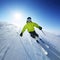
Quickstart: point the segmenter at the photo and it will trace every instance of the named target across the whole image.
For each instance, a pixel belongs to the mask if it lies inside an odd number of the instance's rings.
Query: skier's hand
[[[21,32],[20,36],[22,37],[23,34]]]
[[[42,30],[42,27],[39,27],[40,30]]]

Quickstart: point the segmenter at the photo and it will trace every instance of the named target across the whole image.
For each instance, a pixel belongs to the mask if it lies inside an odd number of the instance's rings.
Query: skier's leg
[[[37,37],[35,37],[36,42],[39,43],[39,38]]]
[[[35,31],[31,32],[29,32],[31,37],[35,39],[35,36],[39,36],[35,33]]]
[[[34,31],[32,35],[32,37],[37,41],[35,42],[39,43],[39,40],[38,42],[39,38],[38,39],[39,35]]]
[[[39,36],[35,31],[34,34],[36,36],[36,40],[40,40],[41,42],[46,43],[40,38],[39,37]]]
[[[34,31],[32,32],[30,32],[30,36],[35,39],[38,44],[39,42],[39,40],[43,40],[39,38],[39,35]]]
[[[30,36],[35,39],[37,43],[39,43],[38,39],[35,37],[38,37],[38,33],[37,35],[35,31],[34,32],[30,32]]]
[[[33,37],[36,41],[38,44],[40,39],[38,34],[34,31],[31,35],[31,37]]]

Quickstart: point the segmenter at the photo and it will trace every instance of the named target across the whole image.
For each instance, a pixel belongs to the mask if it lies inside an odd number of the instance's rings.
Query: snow
[[[40,33],[39,35],[43,38],[44,38],[44,40],[52,45],[56,50],[60,52],[60,46],[59,48],[60,44],[60,37],[57,36],[57,35],[47,32],[44,31],[44,33],[47,35],[44,35]],[[41,36],[42,35],[44,36]]]
[[[60,56],[59,56],[60,54],[58,55],[58,54],[56,54],[56,51],[60,52],[60,47],[59,46],[60,46],[60,37],[57,36],[51,33],[49,33],[45,31],[44,32],[46,35],[43,34],[42,32],[37,29],[36,29],[36,32],[39,34],[40,38],[42,38],[44,42],[45,41],[46,43],[48,43],[50,48],[52,49],[49,49],[45,47],[46,51],[48,52],[48,55],[46,56],[45,51],[44,51],[44,48],[43,48],[44,47],[44,44],[42,44],[42,46],[41,46],[41,44],[38,44],[35,40],[36,40],[30,37],[29,33],[27,31],[24,33],[23,37],[20,37],[19,34],[21,32],[21,28],[19,32],[18,28],[12,24],[9,24],[9,23],[2,23],[2,22],[0,22],[0,60],[56,60],[56,59],[59,60],[60,58],[59,58]],[[56,57],[56,59],[53,58]],[[52,46],[52,48],[50,46]],[[55,51],[54,53],[53,51]],[[56,49],[56,50],[53,50]],[[58,59],[57,59],[58,56]],[[54,56],[52,57],[52,56]],[[43,47],[42,46],[43,46]]]
[[[28,37],[26,37],[27,35],[22,37],[23,38],[20,37],[18,32],[17,27],[11,24],[5,23],[1,23],[0,21],[0,60],[50,60],[44,53],[42,47],[36,43],[36,41],[30,37],[28,33],[27,32],[28,35]]]

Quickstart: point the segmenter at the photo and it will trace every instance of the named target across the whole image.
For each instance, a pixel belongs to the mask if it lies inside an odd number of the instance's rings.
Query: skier
[[[41,40],[39,37],[39,36],[35,31],[34,27],[38,28],[38,29],[42,30],[42,27],[37,24],[38,23],[32,22],[32,21],[31,17],[28,17],[27,20],[26,24],[23,28],[20,34],[21,38],[22,37],[25,30],[27,29],[27,30],[32,38],[37,39],[35,40],[39,43],[38,39]],[[43,40],[42,42],[44,43]]]

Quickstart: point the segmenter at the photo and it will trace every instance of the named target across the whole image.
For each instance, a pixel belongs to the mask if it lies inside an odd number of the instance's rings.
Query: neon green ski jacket
[[[42,27],[37,24],[33,22],[29,22],[27,23],[26,23],[22,30],[22,32],[23,34],[26,29],[27,29],[28,32],[33,32],[34,31],[34,27],[39,28],[41,31]]]

